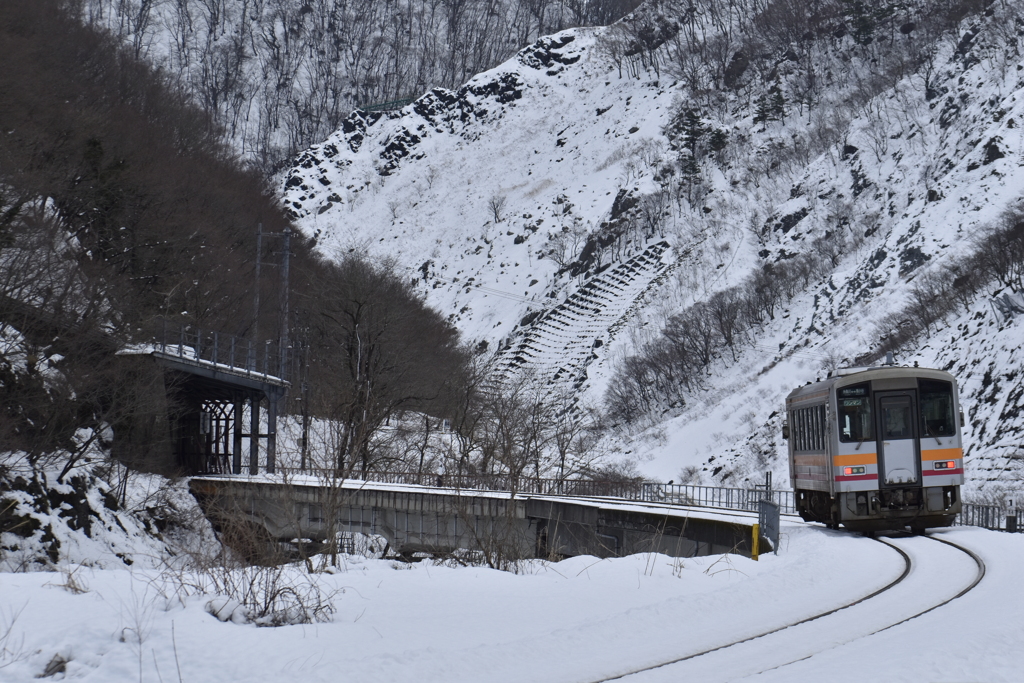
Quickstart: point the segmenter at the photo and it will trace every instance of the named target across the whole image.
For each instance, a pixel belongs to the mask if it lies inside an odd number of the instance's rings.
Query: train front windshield
[[[874,431],[870,395],[867,383],[859,385],[845,387],[838,390],[838,414],[840,430],[840,441],[845,442],[857,442],[874,440]]]
[[[921,413],[922,435],[929,437],[949,436],[955,433],[954,405],[952,384],[948,382],[929,380],[920,380],[919,385],[921,400]]]

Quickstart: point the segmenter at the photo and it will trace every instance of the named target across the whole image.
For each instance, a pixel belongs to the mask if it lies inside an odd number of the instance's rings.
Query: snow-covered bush
[[[101,468],[86,464],[63,482],[57,481],[57,472],[5,470],[0,475],[0,571],[20,571],[53,570],[68,563],[98,566],[130,566],[141,560],[145,564],[170,554],[157,528],[145,512],[141,515],[132,514],[121,506],[111,485],[97,474]]]

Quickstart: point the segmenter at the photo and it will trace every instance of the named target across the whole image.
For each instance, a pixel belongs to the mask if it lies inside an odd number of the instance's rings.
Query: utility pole
[[[291,229],[289,226],[283,234],[284,246],[282,266],[282,278],[281,301],[282,327],[280,347],[280,374],[283,378],[286,371],[289,346],[289,272],[290,254]]]
[[[256,246],[255,278],[254,299],[253,328],[253,340],[254,344],[258,344],[258,327],[260,303],[261,265],[262,243],[262,223],[260,222],[257,227]]]
[[[301,404],[302,421],[301,456],[300,471],[305,472],[308,461],[310,416],[309,407],[308,366],[308,333],[302,341],[300,349],[298,375],[300,380],[300,395],[299,399]]]
[[[282,237],[284,241],[281,266],[281,286],[279,294],[279,300],[281,319],[281,327],[278,371],[282,378],[287,368],[288,349],[290,340],[289,301],[290,282],[290,244],[293,231],[289,225],[284,232],[276,233],[263,233],[261,222],[257,229],[257,249],[255,273],[256,280],[254,298],[253,331],[254,344],[259,344],[258,331],[258,323],[260,311],[260,284],[262,261],[262,245],[264,237]],[[272,266],[276,264],[267,264]]]

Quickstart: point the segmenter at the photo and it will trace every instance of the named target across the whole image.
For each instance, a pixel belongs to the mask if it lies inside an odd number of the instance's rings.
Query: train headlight
[[[865,466],[859,466],[857,467],[844,467],[844,475],[850,475],[865,474]]]
[[[934,469],[955,469],[955,461],[935,461],[933,464]]]

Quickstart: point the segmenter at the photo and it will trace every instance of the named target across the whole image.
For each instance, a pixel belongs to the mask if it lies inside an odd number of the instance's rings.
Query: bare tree
[[[496,194],[491,196],[488,202],[488,207],[495,223],[501,222],[504,214],[504,210],[507,202],[507,197],[503,195],[498,195]]]
[[[362,473],[374,467],[381,454],[374,449],[374,439],[383,425],[401,409],[427,406],[444,395],[445,387],[467,357],[458,344],[458,334],[435,313],[424,306],[411,292],[408,285],[394,276],[389,266],[378,268],[347,255],[321,284],[322,289],[317,298],[317,345],[322,355],[317,360],[323,380],[318,399],[321,414],[337,422],[343,434],[336,447],[336,466],[342,470],[356,460]]]

